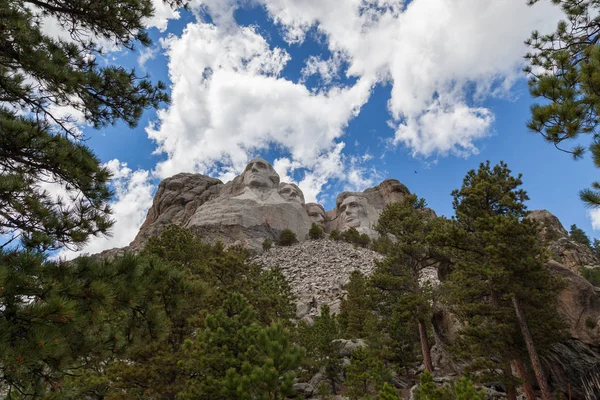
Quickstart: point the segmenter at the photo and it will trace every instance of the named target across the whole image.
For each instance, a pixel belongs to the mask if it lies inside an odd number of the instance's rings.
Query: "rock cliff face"
[[[177,224],[189,228],[208,241],[219,240],[228,244],[239,244],[260,251],[262,242],[266,239],[277,241],[282,230],[288,228],[295,232],[298,239],[302,241],[306,239],[312,222],[317,222],[328,234],[334,229],[342,231],[352,227],[372,237],[377,236],[373,228],[385,204],[403,199],[405,195],[410,193],[406,187],[394,179],[385,180],[379,185],[361,192],[344,192],[338,196],[335,209],[326,212],[321,204],[313,203],[305,204],[303,193],[296,185],[282,182],[270,163],[258,157],[249,163],[242,174],[224,185],[220,180],[197,174],[178,174],[161,182],[145,221],[131,245],[132,249],[140,249],[149,237],[159,234],[167,224]]]

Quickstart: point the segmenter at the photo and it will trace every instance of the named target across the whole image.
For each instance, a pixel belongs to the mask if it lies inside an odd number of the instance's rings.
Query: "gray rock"
[[[349,340],[343,339],[338,339],[333,341],[334,343],[338,343],[340,347],[340,352],[339,350],[340,357],[350,357],[354,351],[360,347],[368,347],[363,339],[353,339]]]
[[[251,261],[268,268],[279,267],[286,278],[290,283],[293,293],[297,299],[297,319],[304,319],[318,315],[323,304],[329,305],[333,313],[338,311],[341,298],[346,294],[345,286],[348,282],[352,271],[357,270],[369,276],[375,268],[375,261],[381,259],[383,256],[369,249],[359,248],[345,242],[323,239],[321,240],[308,240],[295,245],[286,247],[276,246],[269,251],[254,257]]]
[[[296,395],[302,396],[306,398],[308,398],[314,394],[315,392],[315,388],[311,385],[308,383],[297,383],[292,386]]]
[[[539,233],[540,237],[550,252],[552,258],[578,274],[581,267],[590,266],[600,266],[600,261],[586,245],[571,240],[567,231],[562,225],[556,216],[545,210],[535,210],[530,212],[526,218],[538,222],[541,228]]]

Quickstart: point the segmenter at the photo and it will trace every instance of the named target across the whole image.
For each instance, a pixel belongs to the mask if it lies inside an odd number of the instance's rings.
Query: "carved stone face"
[[[279,183],[279,177],[271,165],[265,160],[261,158],[255,158],[248,163],[243,173],[243,184],[248,187],[255,188],[272,189],[277,187]]]
[[[312,224],[313,222],[322,227],[324,225],[325,221],[325,212],[323,208],[323,207],[318,204],[314,203],[311,203],[307,204],[307,211],[309,218]]]
[[[361,219],[365,216],[366,212],[363,203],[359,197],[355,196],[347,196],[340,205],[338,211],[340,217],[342,222],[342,228],[351,227],[358,228],[361,224]]]
[[[295,202],[300,204],[304,204],[304,197],[302,192],[297,185],[288,183],[279,183],[279,193],[281,197],[290,202]]]

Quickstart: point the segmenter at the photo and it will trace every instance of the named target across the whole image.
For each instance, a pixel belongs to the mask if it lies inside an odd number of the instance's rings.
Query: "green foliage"
[[[399,396],[397,390],[391,385],[386,382],[387,383],[384,383],[382,388],[378,393],[377,400],[398,400]]]
[[[371,243],[371,238],[366,234],[361,234],[354,228],[350,228],[340,233],[336,230],[332,231],[330,238],[337,240],[342,240],[348,243],[353,244],[358,247],[368,247]]]
[[[572,224],[570,228],[569,234],[571,239],[586,246],[591,248],[591,243],[589,238],[584,231],[576,226],[576,224]]]
[[[589,268],[583,267],[579,269],[583,278],[584,278],[593,285],[596,286],[600,286],[600,268]]]
[[[90,235],[106,234],[112,223],[107,202],[111,196],[108,184],[110,173],[86,146],[71,115],[55,112],[59,107],[69,106],[82,115],[86,123],[98,128],[124,121],[131,126],[135,126],[144,109],[157,106],[168,100],[165,84],[159,82],[155,85],[145,77],[136,76],[135,72],[116,65],[105,66],[97,59],[102,52],[99,45],[90,41],[90,32],[117,45],[132,48],[136,41],[145,46],[149,44],[143,21],[153,14],[152,0],[130,0],[124,8],[120,2],[105,0],[98,1],[84,0],[76,2],[60,0],[36,1],[35,8],[27,7],[23,0],[3,0],[0,7],[0,42],[9,44],[0,50],[0,132],[0,166],[0,234],[20,240],[24,247],[46,250],[66,246],[81,247]],[[45,33],[40,22],[43,17],[54,17],[70,36],[70,40],[53,38]],[[69,195],[59,200],[40,187],[41,182],[56,183],[69,189]]]
[[[385,260],[376,263],[376,269],[372,277],[372,282],[375,288],[385,293],[380,304],[387,309],[383,315],[401,315],[411,329],[415,329],[420,336],[423,352],[422,356],[428,370],[432,370],[427,333],[427,326],[431,316],[430,305],[432,301],[432,289],[427,283],[423,283],[421,279],[422,271],[433,266],[443,257],[436,247],[429,244],[428,236],[436,227],[437,222],[431,212],[425,208],[425,201],[414,195],[408,195],[400,202],[388,204],[381,213],[375,229],[384,237],[392,236],[396,240],[387,245]]]
[[[265,239],[262,243],[262,247],[263,251],[269,251],[272,247],[273,243],[274,242],[268,239]]]
[[[309,230],[309,238],[313,240],[318,240],[324,238],[325,234],[323,230],[320,226],[313,222],[310,229]]]
[[[456,219],[447,223],[434,234],[451,250],[454,263],[449,279],[445,285],[447,302],[455,315],[465,323],[454,349],[457,357],[470,361],[469,369],[481,371],[477,376],[481,381],[500,379],[510,386],[516,382],[506,367],[513,359],[527,357],[523,335],[516,318],[514,307],[511,301],[513,297],[518,299],[525,315],[537,350],[542,353],[554,342],[562,337],[564,325],[556,311],[558,293],[564,284],[544,268],[545,255],[538,241],[536,224],[523,218],[526,212],[524,202],[527,198],[526,192],[519,188],[521,181],[520,177],[512,177],[505,163],[501,163],[491,168],[489,162],[466,174],[462,188],[453,192]]]
[[[298,243],[298,241],[296,235],[292,230],[288,229],[284,229],[281,233],[279,243],[279,245],[284,246],[290,246],[294,244]]]
[[[174,398],[185,391],[189,377],[184,367],[190,365],[188,341],[195,343],[197,332],[206,331],[209,314],[214,317],[231,296],[241,297],[251,310],[251,323],[259,327],[252,345],[261,337],[261,331],[272,324],[280,326],[277,332],[263,331],[269,340],[261,339],[264,351],[268,353],[270,339],[283,346],[277,337],[289,335],[283,328],[296,313],[289,285],[278,268],[264,270],[247,262],[248,253],[244,250],[237,248],[225,250],[221,244],[212,245],[204,244],[199,237],[184,228],[174,225],[166,228],[159,237],[151,238],[142,253],[143,258],[155,262],[160,268],[146,272],[145,278],[150,279],[153,297],[149,299],[146,306],[152,310],[164,310],[164,320],[155,324],[165,330],[161,336],[155,335],[139,345],[127,347],[125,356],[89,367],[83,374],[64,383],[61,394],[65,398],[79,399],[92,393],[99,398],[135,399],[140,398]],[[282,367],[276,359],[272,368],[264,356],[260,364],[251,364],[250,370],[236,370],[239,376],[259,376],[266,382],[271,379],[273,368],[279,371]],[[287,385],[289,378],[284,372],[281,376],[282,387]],[[234,375],[230,375],[231,380],[242,379]]]
[[[420,377],[420,382],[415,394],[415,400],[485,400],[486,397],[483,391],[477,389],[469,379],[462,377],[451,385],[439,387],[437,387],[433,381],[432,375],[428,372],[424,372]]]
[[[339,231],[340,230],[335,229],[333,230],[332,230],[329,236],[329,239],[332,240],[341,240],[341,235]]]
[[[590,134],[592,138],[589,148],[594,164],[600,168],[600,142],[597,131],[600,87],[600,47],[597,42],[597,28],[600,21],[598,14],[600,5],[597,1],[553,0],[553,4],[560,5],[566,20],[560,21],[555,31],[549,34],[544,34],[534,31],[527,43],[532,51],[526,55],[530,65],[525,69],[531,76],[529,83],[531,96],[545,100],[540,104],[534,104],[531,108],[531,119],[528,123],[529,129],[542,135],[545,141],[551,143],[560,150],[571,154],[576,159],[582,158],[586,147],[578,143],[570,148],[565,148],[565,144],[577,140],[581,134]],[[580,191],[580,197],[587,205],[595,207],[600,205],[600,183],[594,182],[591,188]],[[540,0],[529,0],[528,4],[533,4]]]
[[[163,338],[166,333],[164,324],[167,308],[156,300],[168,289],[157,284],[155,280],[157,275],[170,284],[169,291],[174,291],[183,284],[181,275],[174,271],[170,271],[155,260],[145,260],[132,255],[126,255],[109,262],[90,258],[79,258],[69,263],[48,261],[42,256],[31,252],[4,252],[0,252],[0,302],[4,307],[0,320],[0,368],[1,372],[0,385],[3,391],[13,393],[27,393],[32,396],[40,396],[60,383],[65,376],[88,366],[96,365],[109,357],[123,355],[127,349],[152,338]]]
[[[331,314],[329,307],[326,305],[321,306],[321,315],[314,318],[314,323],[312,326],[302,321],[298,324],[298,341],[306,350],[307,356],[305,362],[305,367],[313,373],[323,369],[325,377],[333,389],[335,395],[337,391],[338,376],[343,370],[340,354],[341,344],[335,340],[340,338],[340,330],[335,315]]]
[[[348,396],[352,399],[362,399],[371,394],[375,388],[382,388],[383,382],[391,380],[391,375],[383,364],[383,362],[363,347],[359,347],[351,354],[351,363],[345,367],[346,378],[345,385],[348,389]]]
[[[187,381],[185,392],[179,394],[178,399],[283,399],[292,394],[294,371],[299,366],[303,351],[289,342],[289,333],[280,325],[276,324],[266,327],[260,327],[254,310],[240,294],[232,294],[224,302],[220,310],[206,318],[206,328],[199,333],[195,341],[189,340],[185,343],[188,351],[180,363],[188,376],[193,377]]]
[[[338,317],[339,324],[344,336],[352,338],[367,338],[381,334],[377,328],[377,318],[375,314],[375,309],[374,290],[369,281],[360,271],[356,270],[351,273],[349,281],[345,288],[347,290],[347,294],[342,300]]]

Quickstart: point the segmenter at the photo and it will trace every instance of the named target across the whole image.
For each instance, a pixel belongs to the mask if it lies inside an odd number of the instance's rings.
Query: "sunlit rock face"
[[[334,229],[344,230],[352,227],[375,238],[374,226],[385,205],[391,202],[401,200],[410,191],[395,179],[384,180],[380,185],[361,192],[344,192],[338,196],[335,209],[326,212],[322,205],[315,203],[306,204],[303,192],[296,184],[280,182],[280,177],[269,162],[261,158],[255,158],[248,163],[242,174],[225,184],[217,179],[197,174],[178,174],[161,182],[148,215],[132,245],[133,248],[140,248],[150,236],[158,235],[166,225],[172,223],[186,227],[200,235],[208,242],[222,241],[226,244],[238,244],[258,251],[265,239],[277,241],[282,230],[288,228],[295,232],[299,241],[306,240],[312,222],[318,223],[328,234]]]

